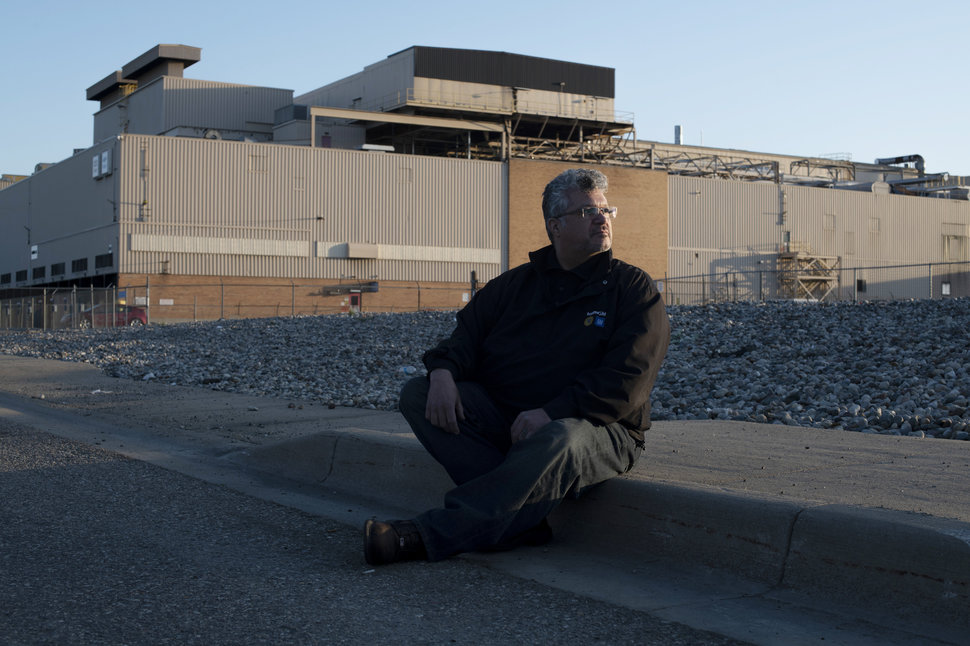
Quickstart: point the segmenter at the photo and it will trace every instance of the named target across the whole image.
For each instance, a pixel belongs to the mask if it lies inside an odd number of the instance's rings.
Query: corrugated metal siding
[[[321,106],[380,111],[393,109],[405,104],[408,97],[408,90],[414,86],[413,53],[409,50],[368,66],[363,71],[294,98],[294,102],[302,105]],[[360,102],[354,102],[359,98]]]
[[[425,103],[438,107],[452,107],[457,109],[512,114],[514,107],[514,96],[512,87],[459,82],[417,77],[414,79],[413,92],[410,98],[411,103]]]
[[[151,134],[159,134],[165,130],[163,99],[164,93],[163,79],[157,80],[141,88],[136,92],[100,111],[94,115],[94,144],[123,132]]]
[[[95,255],[117,252],[118,226],[114,219],[114,205],[117,200],[115,189],[117,158],[114,140],[109,140],[33,175],[0,192],[0,213],[4,214],[4,235],[0,236],[0,275],[28,269],[28,280],[20,285],[47,283],[51,277],[50,264],[66,263],[66,274],[58,278],[80,277],[113,272],[111,268],[95,271],[94,260]],[[98,179],[92,178],[92,158],[106,150],[111,150],[114,161],[111,173]],[[71,272],[71,261],[78,258],[88,258],[88,271],[76,275]],[[44,279],[33,280],[33,268],[46,267]],[[37,245],[37,259],[30,258],[30,247]],[[6,287],[17,285],[13,281]]]
[[[970,202],[803,187],[785,187],[790,218],[791,240],[808,243],[816,254],[843,257],[843,266],[859,266],[942,262],[944,224],[951,222],[970,222]]]
[[[744,183],[683,176],[669,176],[669,276],[683,276],[714,272],[735,271],[756,262],[761,254],[775,253],[780,236],[778,232],[779,210],[778,186],[768,183]]]
[[[251,86],[246,86],[176,77],[163,77],[164,87],[164,128],[151,134],[156,134],[181,126],[220,129],[247,130],[247,122],[273,125],[275,109],[294,103],[292,90]]]
[[[354,275],[362,279],[445,281],[465,281],[473,268],[483,280],[498,273],[499,264],[316,257],[315,242],[467,248],[473,255],[486,248],[500,255],[506,177],[501,163],[247,143],[161,137],[128,136],[123,138],[123,239],[135,235],[295,241],[306,243],[307,255],[301,258],[222,254],[127,251],[125,272],[149,271],[167,259],[169,273],[246,276],[331,277]]]
[[[524,114],[545,115],[592,120],[612,121],[615,117],[613,98],[600,98],[566,92],[526,89],[517,91],[516,100],[516,112]]]
[[[775,268],[774,261],[788,231],[791,242],[808,244],[815,255],[840,257],[842,268],[942,262],[945,231],[970,224],[970,202],[776,184],[767,182],[741,182],[670,175],[669,180],[669,275],[673,277]]]

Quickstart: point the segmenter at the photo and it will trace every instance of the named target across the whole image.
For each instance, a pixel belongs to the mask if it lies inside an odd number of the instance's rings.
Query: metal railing
[[[753,302],[782,299],[787,300],[837,302],[844,301],[933,299],[970,296],[970,261],[858,267],[838,267],[822,273],[801,274],[792,271],[776,269],[728,270],[688,276],[666,277],[663,281],[664,298],[668,304],[697,305],[726,302]],[[810,298],[795,288],[801,281],[825,281],[830,288],[823,298]]]

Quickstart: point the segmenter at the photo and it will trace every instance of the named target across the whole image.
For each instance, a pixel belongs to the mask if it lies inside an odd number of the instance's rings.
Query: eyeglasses
[[[591,219],[601,214],[610,219],[615,219],[617,214],[617,207],[607,206],[600,207],[598,206],[587,206],[579,209],[556,216],[558,218],[573,214],[577,214],[580,219]]]

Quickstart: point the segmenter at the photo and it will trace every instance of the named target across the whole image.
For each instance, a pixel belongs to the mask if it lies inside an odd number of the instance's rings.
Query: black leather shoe
[[[373,565],[379,565],[410,560],[427,560],[427,554],[421,536],[416,527],[411,521],[392,520],[384,522],[371,519],[365,522],[364,531],[364,550],[367,563]]]

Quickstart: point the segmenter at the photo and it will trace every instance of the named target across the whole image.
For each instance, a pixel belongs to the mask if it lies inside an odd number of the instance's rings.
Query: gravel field
[[[672,344],[653,394],[655,420],[727,419],[963,440],[970,438],[970,298],[849,304],[812,304],[780,302],[667,307],[672,321]],[[424,374],[420,355],[454,328],[454,311],[214,321],[105,330],[0,331],[0,353],[91,363],[113,376],[365,408],[394,410],[400,385],[412,374]]]

